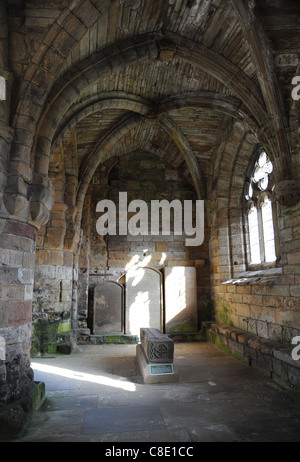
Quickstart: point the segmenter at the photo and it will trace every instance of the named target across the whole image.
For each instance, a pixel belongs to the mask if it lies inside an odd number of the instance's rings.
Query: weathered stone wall
[[[49,174],[55,190],[54,203],[48,223],[38,231],[37,241],[33,306],[33,343],[32,354],[36,354],[48,352],[63,351],[68,352],[72,351],[73,339],[72,330],[76,329],[77,318],[74,320],[73,312],[75,311],[77,317],[77,290],[78,268],[76,254],[80,237],[73,224],[76,211],[75,203],[78,169],[74,159],[75,151],[74,132],[71,131],[54,153],[51,160]]]
[[[277,201],[280,254],[277,263],[268,267],[261,267],[259,271],[252,271],[248,264],[244,216],[243,195],[244,181],[249,160],[249,152],[253,152],[254,146],[250,138],[244,138],[242,132],[235,126],[231,140],[227,144],[224,154],[224,159],[221,163],[215,194],[215,207],[212,214],[212,238],[210,242],[210,258],[212,270],[212,283],[217,321],[233,327],[239,328],[263,338],[281,342],[291,345],[291,339],[300,333],[299,265],[300,261],[299,218],[299,205],[294,206],[281,204]],[[287,196],[291,192],[285,190]]]
[[[8,220],[0,219],[0,282],[1,286],[0,311],[0,335],[5,341],[5,356],[0,361],[0,406],[10,401],[17,400],[22,396],[28,394],[33,386],[33,374],[30,368],[30,356],[32,325],[32,298],[34,275],[34,263],[36,231],[32,226]]]

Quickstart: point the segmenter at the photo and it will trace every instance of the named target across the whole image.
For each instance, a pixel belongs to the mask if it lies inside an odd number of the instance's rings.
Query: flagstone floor
[[[40,410],[36,413],[24,434],[16,442],[204,442],[300,442],[300,394],[281,388],[251,368],[207,343],[175,344],[174,364],[179,370],[179,383],[145,385],[136,362],[136,345],[123,345],[79,346],[71,356],[62,355],[33,359],[32,364],[36,381],[44,381],[46,388],[46,398]]]

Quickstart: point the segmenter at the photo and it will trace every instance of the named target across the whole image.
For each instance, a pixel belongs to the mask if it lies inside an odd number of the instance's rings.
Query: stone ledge
[[[222,285],[249,285],[253,284],[268,285],[272,285],[279,282],[282,277],[282,268],[272,268],[272,269],[253,271],[249,271],[242,273],[239,277],[228,280],[222,282]]]
[[[91,335],[84,341],[78,341],[77,343],[78,345],[82,344],[89,343],[96,345],[109,344],[137,344],[139,340],[137,336],[132,335],[120,334],[106,334],[108,335],[102,334],[104,335]]]
[[[258,370],[278,383],[283,386],[290,389],[300,390],[300,361],[293,360],[292,356],[293,344],[289,347],[277,342],[262,338],[250,333],[226,325],[214,323],[205,323],[206,335],[207,340],[232,355],[245,362],[250,366]]]

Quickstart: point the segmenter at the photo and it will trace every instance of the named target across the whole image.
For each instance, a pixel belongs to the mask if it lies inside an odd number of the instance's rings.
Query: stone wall
[[[230,326],[238,328],[262,338],[276,341],[291,345],[291,339],[300,334],[300,301],[299,284],[300,242],[299,237],[300,209],[295,195],[295,206],[293,202],[293,190],[286,185],[282,195],[277,194],[277,205],[278,231],[280,254],[276,263],[265,267],[253,268],[249,265],[247,253],[247,236],[244,218],[243,191],[247,168],[249,164],[249,154],[256,150],[251,138],[244,138],[243,133],[235,126],[232,141],[227,143],[225,150],[226,157],[221,164],[220,172],[215,193],[215,204],[212,216],[212,238],[210,242],[210,256],[212,271],[212,286],[217,320]]]
[[[0,219],[0,276],[1,290],[0,313],[0,335],[5,343],[5,355],[0,358],[0,406],[6,403],[30,394],[33,385],[33,375],[30,365],[30,356],[32,325],[32,299],[34,275],[34,261],[36,230],[32,226],[8,220]]]
[[[55,190],[53,207],[50,214],[49,220],[46,225],[40,228],[37,234],[37,245],[35,259],[35,270],[33,304],[33,334],[32,351],[33,355],[59,351],[68,352],[72,351],[73,345],[73,333],[77,326],[77,296],[78,272],[78,258],[75,252],[80,249],[80,233],[75,229],[74,222],[76,210],[75,203],[78,168],[74,156],[76,151],[75,146],[74,131],[70,131],[51,158],[49,174]],[[74,320],[74,311],[76,315]]]

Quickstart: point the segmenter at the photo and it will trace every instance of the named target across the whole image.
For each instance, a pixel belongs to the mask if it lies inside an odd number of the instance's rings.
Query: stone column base
[[[39,409],[43,402],[45,397],[45,384],[42,382],[34,382],[33,386],[27,394],[18,400],[5,406],[0,408],[0,441],[11,441],[16,438],[20,437],[30,422],[34,413]]]

